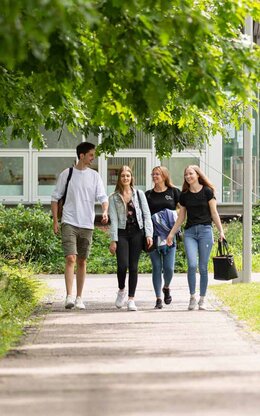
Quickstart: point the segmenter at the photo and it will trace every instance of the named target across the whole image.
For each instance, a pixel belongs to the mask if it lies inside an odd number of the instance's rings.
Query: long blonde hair
[[[123,187],[121,179],[121,175],[123,171],[127,171],[131,174],[131,178],[130,187],[133,188],[134,186],[134,179],[132,171],[130,167],[126,165],[124,165],[119,169],[118,173],[117,184],[116,182],[115,192],[117,191],[121,194],[123,194],[123,191],[124,187]]]
[[[165,185],[165,186],[170,187],[174,187],[174,185],[170,177],[170,175],[169,171],[166,167],[162,166],[157,166],[152,169],[152,174],[155,171],[159,171],[164,181]]]
[[[185,177],[185,176],[187,169],[191,168],[192,169],[198,174],[198,179],[199,183],[203,185],[203,186],[207,186],[213,190],[213,191],[215,195],[215,187],[212,183],[200,168],[199,166],[195,165],[189,165],[185,168],[184,173],[184,182],[182,188],[182,192],[187,192],[189,189],[189,185],[186,180]]]

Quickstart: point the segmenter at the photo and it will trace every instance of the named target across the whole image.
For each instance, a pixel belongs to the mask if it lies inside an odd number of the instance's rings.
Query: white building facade
[[[134,141],[130,148],[118,151],[114,156],[100,156],[93,162],[93,167],[101,174],[108,194],[114,191],[118,170],[123,164],[128,165],[133,169],[136,187],[144,190],[152,188],[151,172],[153,167],[162,164],[169,169],[174,184],[181,188],[183,181],[183,172],[185,167],[190,164],[198,164],[215,185],[217,190],[217,200],[220,207],[236,206],[242,203],[243,187],[243,132],[230,128],[229,133],[230,138],[229,142],[224,142],[221,136],[217,136],[211,139],[201,152],[194,149],[187,149],[182,152],[173,152],[171,158],[160,160],[156,157],[153,138],[137,131]],[[37,203],[39,201],[44,205],[50,205],[50,198],[58,176],[62,170],[74,164],[76,160],[76,154],[75,149],[78,143],[85,140],[92,142],[96,145],[102,141],[102,136],[96,137],[91,135],[86,138],[79,135],[75,137],[65,128],[62,132],[58,131],[54,132],[48,131],[43,132],[46,142],[46,147],[40,151],[32,148],[30,143],[23,141],[10,141],[5,144],[0,143],[0,202],[6,205],[21,203],[28,205]],[[253,203],[257,202],[259,198],[260,157],[259,114],[255,114],[252,126],[253,150]]]

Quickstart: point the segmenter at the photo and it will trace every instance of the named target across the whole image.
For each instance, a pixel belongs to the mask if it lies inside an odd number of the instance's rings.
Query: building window
[[[8,138],[6,143],[5,143],[2,141],[0,141],[0,149],[28,149],[29,147],[29,142],[26,140],[12,140],[9,138]]]
[[[69,167],[74,165],[76,161],[75,157],[48,157],[44,156],[44,157],[38,156],[38,174],[37,193],[38,197],[46,196],[50,197],[55,187],[56,182],[59,175],[63,170]]]
[[[120,168],[124,165],[129,166],[133,172],[135,180],[135,186],[139,189],[146,190],[146,168],[147,166],[145,157],[117,157],[113,158],[107,158],[107,194],[114,192],[118,176],[118,172]]]
[[[151,149],[153,144],[153,139],[152,135],[144,133],[145,132],[135,129],[134,130],[134,138],[131,144],[128,148],[131,149]]]
[[[48,149],[73,149],[82,141],[83,141],[82,135],[79,133],[73,134],[68,130],[66,126],[62,126],[64,127],[55,131],[49,130],[45,130],[43,127],[41,130],[45,140],[45,148]]]
[[[228,125],[229,141],[223,141],[223,171],[224,175],[223,180],[223,202],[232,203],[242,203],[243,199],[243,173],[244,159],[243,155],[244,151],[243,146],[243,130],[236,131],[236,130]],[[260,172],[260,147],[259,124],[259,115],[254,110],[251,130],[252,138],[252,187],[253,191],[252,200],[253,203],[257,202],[259,198],[260,186],[259,182]]]
[[[184,169],[189,165],[196,165],[200,166],[200,157],[189,157],[187,156],[183,157],[175,156],[168,159],[163,159],[161,165],[162,165],[168,168],[173,184],[179,188],[180,189],[182,189],[182,187],[184,179]]]
[[[24,157],[7,157],[0,157],[0,174],[1,178],[0,185],[0,196],[4,198],[5,196],[9,197],[10,196],[23,196],[24,192],[23,180],[24,180]]]

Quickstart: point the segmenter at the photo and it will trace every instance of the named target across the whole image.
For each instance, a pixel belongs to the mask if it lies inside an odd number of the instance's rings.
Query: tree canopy
[[[35,147],[42,148],[44,144],[41,128],[56,130],[66,124],[70,130],[98,133],[102,131],[103,141],[98,151],[113,154],[117,149],[127,147],[133,139],[134,127],[153,134],[158,157],[169,156],[173,148],[181,150],[188,146],[200,147],[209,136],[219,131],[223,133],[225,125],[231,123],[238,127],[245,121],[245,110],[248,105],[256,105],[255,93],[260,77],[260,48],[243,34],[243,28],[247,15],[260,21],[260,2],[251,0],[102,0],[97,1],[77,0],[2,0],[0,22],[0,129],[2,141],[6,136],[7,127],[11,128],[11,139],[31,139]]]

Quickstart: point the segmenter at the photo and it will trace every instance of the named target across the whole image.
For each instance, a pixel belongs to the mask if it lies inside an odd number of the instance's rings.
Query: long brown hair
[[[170,175],[169,171],[166,167],[162,166],[157,166],[152,169],[152,174],[155,171],[159,171],[164,181],[165,185],[165,186],[170,187],[174,187],[174,185],[170,177]]]
[[[184,173],[184,182],[182,188],[182,192],[187,192],[189,189],[189,185],[186,180],[185,177],[185,176],[187,169],[191,168],[192,169],[198,174],[198,179],[199,183],[203,185],[203,186],[207,186],[212,189],[215,194],[215,187],[212,183],[200,168],[199,166],[195,165],[189,165],[185,168]]]
[[[131,178],[130,187],[133,188],[134,186],[134,179],[132,171],[130,167],[126,165],[124,165],[119,169],[118,173],[117,184],[116,182],[115,192],[117,191],[121,194],[123,194],[123,190],[124,188],[121,181],[121,175],[123,171],[127,171],[131,174]]]

